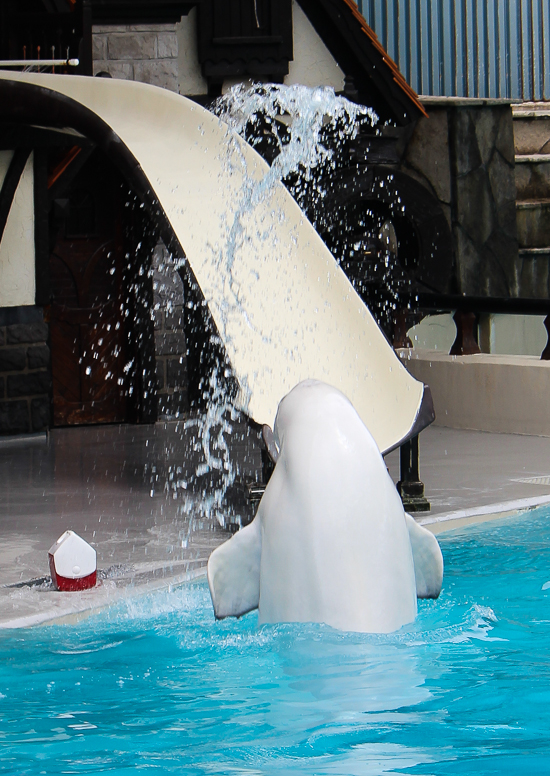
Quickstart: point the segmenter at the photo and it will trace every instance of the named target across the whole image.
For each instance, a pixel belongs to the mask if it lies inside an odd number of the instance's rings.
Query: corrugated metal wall
[[[407,81],[419,94],[440,96],[505,97],[521,100],[537,100],[550,99],[550,0],[359,0],[359,8],[389,54],[394,59]]]

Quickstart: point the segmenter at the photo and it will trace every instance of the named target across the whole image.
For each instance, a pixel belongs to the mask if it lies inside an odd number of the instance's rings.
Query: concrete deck
[[[192,476],[203,456],[195,450],[195,428],[185,430],[180,422],[142,426],[100,426],[53,430],[48,437],[10,439],[0,440],[0,627],[14,627],[37,623],[106,605],[120,597],[142,593],[145,589],[180,583],[203,572],[211,550],[230,536],[215,519],[204,519],[200,507],[204,492],[210,493],[212,481],[207,475],[192,484]],[[82,593],[60,593],[52,591],[48,583],[28,585],[29,581],[49,576],[47,551],[66,529],[72,529],[96,547],[101,586]],[[245,424],[235,423],[230,445],[232,461],[236,462],[241,477],[253,479],[262,466],[258,435]],[[225,506],[226,512],[252,513],[243,491],[234,490]]]
[[[431,505],[431,512],[414,514],[417,521],[436,533],[445,530],[452,530],[470,522],[478,522],[550,502],[550,437],[489,433],[430,426],[420,435],[420,478],[424,482],[426,495]],[[395,482],[399,477],[399,452],[395,451],[385,458]]]
[[[178,584],[202,574],[210,552],[230,535],[214,520],[205,519],[200,512],[201,490],[209,491],[209,482],[190,484],[198,459],[192,430],[183,431],[182,424],[168,423],[152,426],[106,426],[53,430],[47,439],[0,440],[0,627],[16,627],[69,617],[167,584]],[[415,517],[436,533],[550,501],[550,438],[477,432],[430,427],[420,436],[421,476],[433,510]],[[60,593],[53,591],[47,581],[30,583],[49,576],[47,551],[60,534],[70,527],[96,547],[102,585],[84,593]],[[238,422],[231,440],[232,459],[237,463],[241,477],[252,479],[262,468],[257,434]],[[234,513],[250,511],[248,503],[235,490],[225,508]],[[386,457],[393,479],[398,480],[398,451]]]

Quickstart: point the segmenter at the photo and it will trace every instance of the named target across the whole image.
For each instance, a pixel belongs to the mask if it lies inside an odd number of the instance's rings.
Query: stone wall
[[[155,351],[157,386],[158,414],[159,419],[171,419],[181,417],[189,408],[188,394],[187,347],[184,331],[184,298],[182,281],[177,271],[178,261],[173,259],[162,243],[156,247],[153,257],[151,275],[152,273],[154,307],[153,315],[155,334]]]
[[[519,259],[516,220],[515,158],[511,106],[457,107],[451,113],[450,135],[453,187],[453,230],[457,249],[459,290],[469,295],[505,297],[517,297],[519,291],[517,273]]]
[[[48,326],[44,321],[42,309],[35,307],[0,308],[0,435],[16,434],[43,431],[50,426],[50,396],[51,388],[50,365],[50,353],[48,345]]]
[[[454,292],[474,296],[515,297],[518,293],[518,245],[516,223],[515,161],[511,101],[452,98],[423,98],[430,117],[420,119],[408,144],[402,162],[403,169],[424,184],[439,201],[451,225],[455,251],[453,272],[455,284]]]
[[[153,84],[174,91],[178,92],[178,43],[175,24],[151,24],[149,25],[97,25],[93,27],[93,65],[94,75],[100,72],[107,72],[113,77]]]
[[[449,151],[449,132],[448,113],[447,109],[428,106],[429,118],[420,117],[406,147],[401,167],[406,173],[424,185],[438,201],[441,206],[451,228],[452,228],[451,203],[451,167]]]

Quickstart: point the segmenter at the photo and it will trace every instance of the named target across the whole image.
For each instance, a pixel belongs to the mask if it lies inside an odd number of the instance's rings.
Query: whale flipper
[[[417,596],[419,598],[436,598],[440,595],[443,577],[443,557],[437,540],[431,532],[419,525],[409,514],[405,513],[406,521],[413,555]]]
[[[251,524],[242,529],[229,540],[214,550],[209,559],[207,569],[208,581],[216,618],[221,619],[230,616],[239,617],[258,607],[260,590],[260,570],[261,546],[260,523],[256,518]]]

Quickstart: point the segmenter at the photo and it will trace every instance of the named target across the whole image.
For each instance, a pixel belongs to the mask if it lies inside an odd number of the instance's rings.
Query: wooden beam
[[[81,151],[81,147],[74,145],[67,153],[56,166],[48,177],[48,189],[50,189],[63,174],[69,166],[75,159]]]
[[[154,2],[150,0],[93,0],[92,7],[92,20],[94,24],[125,24],[160,23],[174,23],[179,22],[182,16],[186,16],[192,8],[198,4],[201,0],[158,0]]]
[[[96,147],[90,144],[89,146],[84,148],[75,146],[70,150],[66,156],[48,177],[48,197],[50,208],[54,200],[63,197],[74,179],[88,160]],[[78,148],[79,153],[74,152]],[[54,175],[57,171],[60,173]]]

